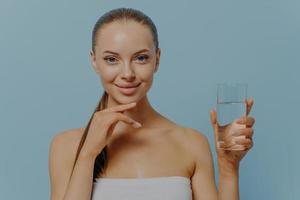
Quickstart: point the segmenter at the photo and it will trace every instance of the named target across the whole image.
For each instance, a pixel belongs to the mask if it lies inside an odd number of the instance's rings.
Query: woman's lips
[[[116,85],[120,92],[121,92],[126,95],[129,95],[134,93],[137,89],[141,83],[140,82],[137,86],[133,87],[121,87],[117,85]]]

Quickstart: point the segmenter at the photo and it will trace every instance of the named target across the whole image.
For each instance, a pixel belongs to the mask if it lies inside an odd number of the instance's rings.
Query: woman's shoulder
[[[184,158],[188,160],[188,165],[190,170],[190,176],[193,176],[193,173],[196,166],[196,163],[199,163],[205,165],[206,162],[211,159],[212,154],[210,149],[208,137],[202,132],[196,129],[191,127],[187,127],[176,124],[172,125],[174,126],[172,133],[173,137],[176,141],[176,144],[178,144],[180,148],[178,148],[182,154]]]
[[[61,140],[72,140],[72,141],[77,139],[81,137],[83,133],[84,129],[85,128],[69,128],[71,129],[66,129],[59,132],[54,135],[54,138]]]
[[[48,161],[50,181],[51,185],[51,195],[62,195],[68,183],[69,177],[70,177],[75,158],[78,146],[83,130],[82,128],[74,128],[72,129],[64,130],[57,133],[53,136],[50,144],[49,151],[49,161]]]
[[[206,135],[202,132],[196,129],[191,127],[187,127],[177,123],[165,117],[166,127],[170,127],[167,129],[170,130],[180,141],[188,146],[192,145],[197,147],[205,145],[207,145],[208,141],[208,139]]]
[[[80,140],[82,136],[84,129],[85,128],[73,128],[69,129],[63,130],[59,132],[54,135],[52,141],[61,143],[68,146],[77,144]]]
[[[170,123],[168,124],[171,124],[169,130],[170,130],[175,133],[176,137],[177,137],[183,142],[185,142],[189,144],[194,143],[204,143],[208,140],[205,134],[202,132],[194,128],[190,127],[183,126],[170,120],[169,121]]]
[[[184,148],[188,154],[192,156],[196,159],[200,159],[203,155],[203,159],[205,159],[208,153],[209,154],[210,153],[210,149],[208,137],[202,132],[196,129],[195,128],[182,126],[177,124],[175,129],[177,139]]]
[[[188,127],[183,127],[183,133],[187,138],[189,141],[190,142],[199,144],[204,143],[206,143],[208,140],[207,136],[202,132],[194,128]]]
[[[84,128],[73,128],[69,129],[63,130],[55,134],[52,139],[50,146],[50,150],[52,149],[56,152],[60,154],[62,155],[60,156],[66,155],[64,156],[67,160],[67,158],[71,158],[71,161],[76,155],[77,149],[79,145],[79,143],[84,131]]]
[[[186,130],[184,131],[186,136],[186,148],[190,154],[194,157],[195,161],[203,162],[204,163],[211,158],[212,155],[208,138],[205,134],[201,132],[194,128],[186,127],[184,128]]]

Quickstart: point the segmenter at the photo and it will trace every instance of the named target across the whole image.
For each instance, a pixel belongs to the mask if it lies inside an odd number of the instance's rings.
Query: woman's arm
[[[238,168],[231,167],[228,163],[223,162],[222,160],[218,160],[219,177],[219,181],[218,188],[216,187],[215,180],[214,167],[212,155],[209,143],[207,137],[201,133],[196,130],[191,128],[187,128],[188,135],[192,137],[189,141],[190,147],[189,145],[190,151],[194,157],[195,162],[195,166],[194,173],[191,179],[192,181],[193,200],[239,200],[238,175]]]
[[[79,155],[79,157],[76,164],[65,194],[63,200],[90,200],[91,198],[91,194],[93,183],[93,173],[95,158],[91,156],[87,155],[85,156]]]
[[[94,113],[87,136],[81,150],[72,175],[71,174],[72,169],[76,154],[80,141],[85,129],[79,129],[79,131],[69,131],[63,134],[58,134],[51,143],[49,159],[49,165],[51,184],[51,200],[90,200],[93,184],[94,163],[97,156],[108,143],[112,136],[115,125],[120,121],[124,122],[135,128],[139,128],[142,125],[122,112],[126,111],[136,106],[136,102],[133,103],[114,106]]]
[[[191,128],[186,128],[187,136],[190,136],[188,141],[189,145],[189,151],[193,157],[195,162],[194,166],[194,172],[191,178],[191,185],[193,193],[193,200],[218,200],[218,194],[215,181],[214,166],[211,152],[208,141],[206,136],[196,130]]]
[[[95,157],[90,155],[84,154],[84,151],[80,153],[73,172],[73,174],[71,177],[71,172],[76,153],[76,150],[78,146],[78,142],[74,143],[74,138],[75,132],[68,131],[68,132],[62,134],[58,134],[53,138],[50,146],[49,157],[49,171],[51,187],[51,200],[91,200],[91,195],[93,180],[93,172]],[[71,138],[70,135],[74,135]]]
[[[252,128],[255,122],[255,118],[248,116],[251,110],[254,102],[253,98],[251,98],[246,101],[246,116],[243,116],[238,120],[233,121],[230,125],[226,126],[220,126],[217,119],[217,112],[214,110],[210,111],[211,123],[214,130],[214,140],[215,142],[218,161],[219,175],[219,186],[218,199],[221,200],[239,200],[239,164],[240,162],[251,148],[252,148],[253,144],[252,137],[254,132],[253,128]],[[237,145],[243,148],[237,151],[231,150],[226,150],[221,147],[218,141],[218,135],[223,135],[227,139],[222,143],[223,147],[232,147],[232,144]],[[235,129],[233,135],[230,131],[230,128],[237,125],[243,125],[242,128]]]
[[[238,200],[239,198],[239,166],[232,166],[220,160],[218,160],[219,177],[218,192],[218,200]]]

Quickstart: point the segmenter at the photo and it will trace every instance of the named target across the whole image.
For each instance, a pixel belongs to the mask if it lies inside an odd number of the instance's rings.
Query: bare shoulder
[[[83,133],[84,129],[82,128],[72,128],[74,129],[65,130],[55,134],[52,139],[49,148],[49,157],[48,164],[49,174],[51,189],[51,199],[62,199],[65,190],[67,186],[75,158],[80,139]]]
[[[209,147],[209,143],[208,139],[205,134],[201,132],[196,129],[190,127],[186,127],[178,124],[170,120],[167,120],[168,124],[169,130],[172,130],[178,141],[183,145],[189,150],[189,153],[194,153],[199,154],[199,152],[207,151],[207,150]]]
[[[211,151],[209,143],[209,141],[206,135],[200,131],[196,129],[188,127],[182,127],[182,135],[183,137],[181,141],[182,141],[185,148],[189,154],[193,156],[195,162],[206,162],[211,159]]]
[[[64,130],[55,134],[52,139],[51,143],[50,144],[50,151],[53,150],[59,151],[59,152],[64,154],[68,154],[68,157],[72,156],[72,154],[75,154],[74,150],[76,149],[79,144],[81,137],[83,133],[84,129],[80,128],[74,128],[72,129]]]
[[[163,115],[164,123],[163,122],[161,126],[163,126],[167,127],[171,130],[177,133],[178,133],[177,137],[184,137],[187,139],[191,140],[195,141],[194,140],[198,141],[198,142],[207,140],[206,136],[201,132],[193,128],[183,126],[179,124],[164,116]]]
[[[194,171],[191,177],[191,185],[193,192],[193,199],[217,199],[217,191],[215,181],[214,170],[214,166],[213,159],[208,139],[203,133],[193,128],[185,128],[185,134],[189,145],[187,146],[188,152],[192,155],[195,165]]]
[[[207,145],[208,141],[208,139],[205,134],[201,132],[196,129],[188,127],[183,127],[184,133],[187,139],[190,144],[195,144],[192,146],[195,146],[199,148],[203,147],[203,146]]]
[[[52,139],[50,145],[49,150],[49,164],[53,163],[57,163],[55,162],[60,160],[65,162],[59,162],[62,163],[68,163],[70,164],[75,158],[77,149],[82,135],[84,130],[83,128],[74,128],[72,129],[64,130],[55,134]],[[51,161],[55,161],[54,162],[50,162]]]
[[[74,128],[70,129],[64,130],[63,131],[56,133],[53,137],[52,142],[54,141],[58,141],[58,140],[62,142],[75,142],[81,137],[84,130],[84,128]]]

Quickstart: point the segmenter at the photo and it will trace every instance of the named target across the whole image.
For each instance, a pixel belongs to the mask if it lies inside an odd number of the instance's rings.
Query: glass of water
[[[248,87],[246,83],[221,83],[217,85],[217,117],[219,125],[218,143],[228,144],[229,139],[232,143],[233,139],[244,137],[246,136],[237,136],[233,137],[233,135],[238,129],[245,128],[245,125],[241,124],[237,124],[235,121],[241,117],[246,116],[246,112],[247,88]],[[230,150],[242,150],[243,146],[238,144],[231,143],[228,147],[223,147],[223,149]]]

